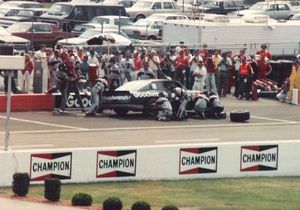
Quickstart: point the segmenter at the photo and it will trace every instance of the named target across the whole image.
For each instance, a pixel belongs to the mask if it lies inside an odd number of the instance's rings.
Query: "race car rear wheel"
[[[129,111],[128,109],[122,108],[115,108],[114,111],[117,115],[123,116],[127,114]]]
[[[233,110],[235,111],[231,111],[230,114],[230,120],[233,122],[242,122],[246,121],[250,119],[250,112],[247,110]]]

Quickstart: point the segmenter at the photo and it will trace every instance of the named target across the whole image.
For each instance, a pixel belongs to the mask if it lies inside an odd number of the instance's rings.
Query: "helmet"
[[[162,91],[163,92],[159,92],[158,96],[161,97],[167,97],[168,95],[168,94]]]

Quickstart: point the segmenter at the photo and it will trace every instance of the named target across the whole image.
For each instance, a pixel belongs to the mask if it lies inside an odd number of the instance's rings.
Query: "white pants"
[[[195,79],[194,84],[192,89],[195,90],[203,91],[204,89],[205,83],[204,82],[196,81]]]
[[[20,77],[19,82],[19,86],[21,89],[23,91],[27,93],[29,92],[29,88],[31,84],[31,74],[27,71],[26,70],[24,74],[20,73],[19,75]]]

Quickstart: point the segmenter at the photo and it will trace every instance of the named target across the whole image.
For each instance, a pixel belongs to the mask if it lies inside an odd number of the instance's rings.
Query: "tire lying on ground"
[[[230,112],[230,120],[233,122],[242,122],[246,121],[250,119],[250,112],[247,110],[234,110]]]

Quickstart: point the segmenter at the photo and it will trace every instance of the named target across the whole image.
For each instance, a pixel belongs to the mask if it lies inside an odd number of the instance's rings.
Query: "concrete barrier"
[[[46,111],[53,110],[54,106],[54,97],[50,95],[44,94],[13,94],[11,100],[11,111]],[[6,95],[2,94],[0,96],[0,112],[5,112],[6,110],[7,103],[7,99]]]
[[[300,165],[298,161],[300,158],[300,140],[298,141],[266,142],[237,143],[193,144],[177,145],[122,147],[68,149],[45,150],[0,152],[1,165],[0,170],[1,175],[0,182],[0,186],[10,186],[12,181],[12,177],[15,172],[26,172],[30,174],[31,184],[41,184],[46,177],[56,177],[61,179],[63,183],[80,183],[110,181],[137,180],[159,180],[166,179],[170,180],[179,179],[212,178],[256,176],[300,176]]]

